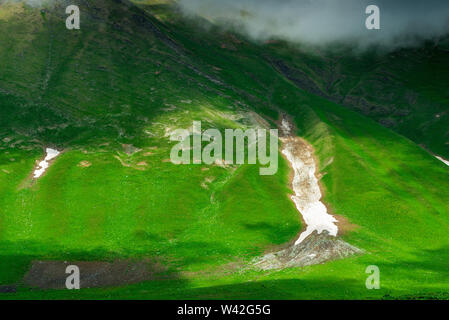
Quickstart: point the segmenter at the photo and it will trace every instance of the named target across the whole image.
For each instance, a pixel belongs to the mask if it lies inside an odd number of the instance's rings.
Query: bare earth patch
[[[166,267],[155,261],[147,259],[141,261],[119,260],[112,262],[104,262],[94,261],[90,262],[82,261],[75,261],[71,262],[63,261],[33,261],[30,269],[24,277],[23,282],[28,287],[43,289],[66,289],[66,280],[69,275],[65,272],[68,265],[75,265],[79,267],[80,271],[80,288],[104,287],[135,283],[147,280],[151,280],[168,278]]]
[[[357,225],[352,223],[345,217],[341,215],[337,215],[333,214],[335,217],[337,221],[336,224],[338,227],[338,234],[336,235],[340,236],[352,231],[353,231],[359,228],[360,226]]]
[[[90,167],[92,164],[88,161],[81,161],[78,165],[78,167],[84,167],[82,168]]]

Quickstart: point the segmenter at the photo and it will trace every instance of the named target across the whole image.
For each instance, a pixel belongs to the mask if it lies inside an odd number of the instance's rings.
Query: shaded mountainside
[[[333,52],[313,52],[305,53],[281,43],[269,44],[267,50],[272,50],[280,56],[267,54],[267,58],[274,67],[301,89],[326,98],[363,114],[407,137],[431,152],[449,157],[449,117],[448,113],[449,95],[447,84],[449,77],[449,38],[438,41],[426,43],[420,48],[403,49],[388,53],[370,52],[352,53],[348,50],[341,49],[339,53]]]
[[[328,56],[305,53],[282,42],[258,44],[210,25],[206,31],[200,21],[182,17],[173,6],[146,1],[78,0],[82,15],[81,30],[65,29],[65,0],[40,9],[19,3],[0,3],[0,203],[0,286],[7,286],[0,298],[229,298],[373,298],[409,296],[447,297],[448,269],[449,193],[448,167],[418,145],[423,144],[434,152],[446,156],[447,92],[444,73],[433,77],[435,65],[447,63],[445,53],[438,48],[415,50],[407,64],[395,56],[364,58]],[[193,120],[202,120],[203,128],[252,128],[264,126],[275,128],[281,112],[293,115],[298,134],[313,146],[319,166],[318,174],[328,210],[355,228],[341,227],[343,240],[367,253],[318,265],[270,271],[248,270],[247,266],[268,251],[278,251],[297,238],[302,226],[299,215],[289,197],[289,165],[281,156],[277,175],[259,176],[259,165],[173,165],[170,161],[169,133],[178,128],[191,128]],[[55,269],[66,261],[83,261],[85,265],[121,270],[128,260],[157,261],[157,277],[143,277],[137,285],[133,275],[119,287],[85,289],[78,292],[29,290],[29,274],[40,274],[39,261],[49,261]],[[32,180],[31,173],[47,146],[64,151],[41,178]],[[382,273],[381,290],[371,291],[365,288],[366,266],[378,265]],[[393,131],[344,105],[381,121],[391,118]],[[436,51],[422,64],[424,50]],[[147,266],[137,262],[136,271]],[[104,283],[119,285],[114,279]]]

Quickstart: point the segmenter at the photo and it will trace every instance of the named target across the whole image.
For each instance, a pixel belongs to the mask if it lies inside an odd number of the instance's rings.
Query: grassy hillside
[[[2,6],[1,10],[19,12],[16,19],[3,21],[2,35],[12,48],[2,47],[2,57],[11,62],[1,75],[2,99],[2,159],[1,242],[3,255],[0,282],[4,284],[18,281],[32,259],[67,259],[100,260],[105,259],[155,257],[183,270],[206,268],[262,252],[266,246],[288,242],[300,229],[299,217],[288,198],[287,167],[282,161],[278,175],[273,177],[259,177],[257,168],[186,165],[176,166],[169,162],[171,145],[167,133],[174,129],[191,127],[194,120],[206,121],[204,127],[235,128],[252,126],[253,116],[232,96],[219,95],[218,85],[209,79],[183,53],[185,49],[160,31],[164,27],[135,7],[107,2],[96,4],[98,23],[90,15],[80,31],[68,31],[58,14],[62,7],[50,8],[43,12],[19,4]],[[47,145],[65,150],[44,177],[34,182],[29,178],[35,163]],[[38,23],[33,42],[9,35],[30,21]],[[28,63],[28,57],[45,56],[30,67],[13,60],[21,54]],[[123,145],[131,145],[141,150],[131,155],[126,153]],[[33,91],[24,89],[33,81],[44,84]],[[39,47],[42,38],[51,38]],[[17,259],[17,251],[25,258]]]
[[[252,43],[235,35],[215,29],[204,30],[196,21],[182,18],[169,6],[105,1],[79,1],[82,14],[81,31],[65,30],[64,3],[41,10],[21,4],[0,4],[0,61],[8,61],[0,71],[0,285],[18,284],[17,293],[0,294],[0,298],[286,298],[447,298],[448,269],[449,191],[448,167],[410,140],[316,92],[298,89],[298,82],[272,62],[281,60],[292,65],[297,63],[296,50],[280,43],[268,45]],[[275,176],[260,176],[257,165],[236,166],[174,165],[168,161],[171,145],[166,133],[176,128],[189,128],[194,120],[202,120],[205,127],[238,128],[255,127],[264,119],[272,126],[282,110],[293,116],[300,135],[313,145],[319,162],[324,201],[332,212],[350,221],[343,239],[367,251],[364,255],[313,266],[265,272],[248,269],[249,260],[269,249],[295,239],[301,227],[300,217],[289,198],[288,165],[280,156],[280,168]],[[113,288],[85,289],[75,292],[63,290],[31,290],[20,282],[33,260],[72,260],[107,261],[130,258],[137,260],[152,258],[165,265],[167,278]],[[42,178],[33,183],[29,177],[47,145],[65,150]],[[381,271],[381,290],[367,290],[365,286],[367,265],[378,265]],[[428,139],[441,147],[441,132],[433,129],[426,132]],[[444,97],[442,89],[432,87],[427,96]],[[421,65],[423,75],[432,71],[431,58],[428,66]],[[417,78],[410,90],[426,85]],[[362,81],[359,85],[366,91],[374,89]],[[130,145],[141,150],[127,153]],[[306,64],[313,67],[313,56]]]
[[[267,54],[269,60],[277,69],[291,79],[299,88],[326,98],[369,117],[381,124],[407,137],[428,150],[447,158],[449,157],[449,120],[448,113],[449,97],[447,93],[448,66],[449,60],[448,37],[436,42],[423,43],[421,47],[402,49],[390,53],[386,53],[375,48],[365,52],[353,52],[349,49],[341,49],[333,51],[320,51],[300,48],[282,43],[273,43],[266,46],[267,52],[274,51],[275,55]]]

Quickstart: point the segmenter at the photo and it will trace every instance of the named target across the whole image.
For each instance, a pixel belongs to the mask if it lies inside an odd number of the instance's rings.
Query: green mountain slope
[[[408,139],[341,105],[333,98],[314,91],[325,77],[316,77],[316,87],[298,88],[298,74],[285,72],[298,65],[297,50],[280,43],[265,45],[257,44],[211,27],[207,32],[196,21],[183,18],[170,6],[104,0],[100,1],[78,1],[82,14],[81,31],[65,29],[65,1],[42,9],[18,3],[0,5],[0,96],[0,286],[18,284],[16,293],[0,294],[0,298],[330,298],[447,297],[448,269],[449,189],[448,168],[414,142],[423,143],[444,156],[443,117],[423,135],[418,131]],[[174,165],[168,161],[172,144],[166,135],[174,129],[191,127],[193,120],[202,120],[205,128],[249,128],[265,123],[274,127],[281,111],[294,117],[299,135],[312,144],[319,161],[324,200],[331,212],[347,219],[349,228],[342,238],[366,251],[364,255],[313,266],[265,272],[248,269],[251,259],[274,247],[295,240],[301,228],[300,217],[289,197],[289,167],[281,156],[277,175],[260,177],[257,165],[228,166]],[[85,289],[75,292],[63,290],[32,291],[20,282],[34,260],[112,261],[116,259],[154,259],[165,266],[163,278],[110,288]],[[50,146],[65,151],[54,162],[43,177],[34,182],[31,177],[36,160],[43,158],[43,148]],[[443,89],[433,87],[424,93],[426,79],[417,79],[407,90],[436,101],[447,108]],[[378,265],[381,271],[381,290],[367,290],[365,269],[368,265]],[[365,80],[350,94],[362,99],[368,91],[375,92]],[[429,117],[416,107],[416,117],[404,124],[404,128]],[[427,66],[421,64],[422,74],[430,74],[434,60],[430,59]],[[332,90],[339,92],[349,86],[343,82]],[[313,66],[313,61],[302,61],[304,65]]]
[[[267,52],[274,51],[274,55],[266,54],[271,63],[303,90],[319,95],[367,116],[409,138],[426,149],[447,158],[449,157],[449,141],[448,94],[446,90],[448,75],[449,40],[445,38],[438,42],[427,43],[418,48],[404,49],[389,53],[373,51],[360,53],[354,53],[347,49],[341,49],[337,51],[312,52],[308,50],[304,51],[281,42],[267,45]]]

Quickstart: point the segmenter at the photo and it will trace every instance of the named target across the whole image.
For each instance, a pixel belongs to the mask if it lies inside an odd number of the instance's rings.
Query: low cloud
[[[57,2],[59,0],[0,0],[0,5],[4,3],[16,3],[21,2],[25,3],[30,6],[38,8],[46,6]]]
[[[184,13],[188,15],[199,15],[207,18],[222,26],[245,34],[253,39],[262,41],[277,38],[308,45],[319,46],[326,46],[338,43],[346,43],[359,48],[366,48],[373,45],[385,48],[392,48],[414,46],[425,40],[437,38],[447,34],[449,30],[449,1],[445,0],[412,1],[406,0],[260,0],[178,0],[179,5]],[[365,21],[368,16],[365,12],[367,5],[377,5],[380,9],[381,30],[366,30]]]

